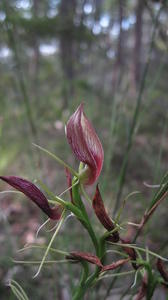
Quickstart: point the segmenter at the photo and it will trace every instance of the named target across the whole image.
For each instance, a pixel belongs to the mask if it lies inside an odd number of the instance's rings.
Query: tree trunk
[[[63,108],[67,107],[68,103],[69,100],[73,97],[74,91],[75,66],[75,46],[73,36],[74,19],[77,1],[76,3],[76,0],[62,0],[60,6],[60,15],[62,22],[62,29],[63,27],[62,33],[60,37],[60,49],[61,61],[64,79],[63,88]],[[64,30],[64,25],[66,25],[66,30]],[[69,29],[68,31],[67,25],[68,23]]]
[[[119,0],[118,5],[118,9],[119,27],[120,27],[118,39],[117,46],[116,60],[114,68],[112,82],[113,90],[115,91],[117,87],[120,82],[122,72],[124,63],[123,49],[124,41],[124,34],[122,26],[122,24],[124,16],[124,5],[126,5],[126,1],[122,0]]]
[[[33,80],[33,92],[35,100],[37,101],[38,97],[38,81],[39,63],[40,55],[39,48],[39,44],[36,34],[33,38],[33,55],[31,67],[31,71]],[[35,19],[38,15],[38,0],[33,0],[33,4],[32,8],[33,16]]]

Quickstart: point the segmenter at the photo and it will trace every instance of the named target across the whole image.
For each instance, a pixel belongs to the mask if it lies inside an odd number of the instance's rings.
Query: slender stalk
[[[81,277],[78,288],[76,289],[74,294],[73,299],[74,300],[82,299],[84,295],[85,291],[84,286],[85,281],[87,278],[89,272],[88,265],[86,262],[82,262],[82,264],[83,268]]]
[[[58,232],[60,229],[64,221],[65,215],[65,211],[63,211],[61,219],[55,231],[55,232],[52,237],[45,252],[40,264],[40,265],[37,272],[36,273],[33,277],[33,278],[37,277],[41,270],[44,263],[49,252],[49,250],[53,243],[55,238],[58,233]]]
[[[73,187],[72,190],[73,200],[74,198],[75,203],[78,207],[82,213],[82,214],[84,218],[84,222],[82,222],[82,223],[87,230],[94,245],[96,252],[97,255],[99,255],[99,246],[97,238],[95,234],[92,226],[87,213],[85,207],[83,203],[80,195],[80,191],[81,187],[80,184],[74,185],[76,180],[79,180],[76,178],[74,178],[72,182]],[[85,189],[82,189],[82,193],[83,191]]]
[[[43,147],[40,146],[34,143],[33,144],[33,145],[42,151],[50,156],[54,159],[60,164],[64,167],[68,169],[71,173],[72,174],[77,177],[78,175],[73,168],[70,167],[70,166],[57,156]]]
[[[75,294],[73,298],[73,300],[79,300],[83,299],[83,297],[86,292],[97,280],[99,276],[101,268],[97,266],[94,273],[92,274],[88,277],[88,276],[82,281],[83,275],[83,273],[80,282],[80,283],[82,282],[77,289]],[[102,258],[105,252],[105,242],[103,238],[101,238],[99,239],[98,248],[98,255],[100,259]]]
[[[141,81],[138,95],[137,96],[136,105],[133,117],[132,122],[129,133],[127,146],[126,149],[122,165],[121,170],[119,177],[118,188],[116,200],[114,208],[114,215],[115,215],[120,205],[120,202],[127,172],[128,162],[130,151],[132,147],[134,136],[135,130],[137,123],[140,111],[143,94],[145,87],[146,80],[149,68],[150,62],[150,60],[154,44],[155,37],[158,21],[161,11],[161,9],[160,9],[155,19],[155,23],[154,23],[150,46],[149,49],[148,56]]]
[[[96,255],[101,259],[103,256],[105,252],[105,242],[103,238],[97,238],[94,231],[83,203],[80,195],[80,191],[83,194],[84,189],[82,189],[79,183],[78,185],[73,185],[72,192],[73,198],[73,202],[74,200],[75,204],[81,212],[83,216],[83,220],[81,221],[85,228],[86,228],[95,248]],[[88,270],[84,267],[79,284],[72,299],[75,300],[79,300],[83,299],[84,295],[86,292],[92,285],[95,282],[99,275],[101,269],[100,267],[96,267],[94,273],[89,276]],[[73,182],[73,184],[75,180],[78,180],[74,177]]]
[[[154,44],[155,36],[159,17],[163,7],[161,7],[156,16],[154,22],[150,45],[149,49],[148,56],[144,70],[140,85],[139,92],[137,96],[136,106],[135,109],[133,117],[132,124],[130,129],[128,138],[128,142],[126,150],[121,169],[119,178],[117,195],[115,204],[114,209],[113,215],[115,215],[120,205],[121,198],[126,176],[128,164],[129,154],[132,147],[135,130],[139,115],[141,106],[142,98],[145,87],[146,80],[149,68],[150,63],[150,59]],[[109,295],[111,290],[116,282],[118,278],[114,277],[108,289],[104,298],[104,300],[106,300]],[[134,239],[136,240],[139,234],[139,232]],[[123,268],[121,267],[120,267],[119,271]],[[125,292],[124,295],[126,295]],[[122,296],[121,299],[123,298]]]
[[[32,134],[35,139],[36,141],[37,139],[37,131],[33,117],[33,115],[30,103],[29,102],[29,97],[28,95],[26,86],[24,76],[22,69],[18,52],[18,49],[13,30],[14,29],[14,25],[11,20],[10,17],[9,8],[7,2],[8,1],[3,1],[4,10],[6,14],[5,24],[9,42],[10,46],[13,51],[15,57],[16,65],[16,72],[18,79],[19,86],[21,93],[22,94],[26,112],[27,118],[30,128]]]
[[[38,133],[33,114],[33,110],[31,107],[30,98],[29,96],[25,78],[25,74],[24,74],[20,59],[18,46],[18,42],[16,39],[16,32],[14,31],[15,27],[10,17],[10,8],[8,4],[8,1],[3,0],[2,5],[3,3],[4,10],[6,17],[4,22],[6,29],[8,40],[9,45],[13,52],[15,60],[15,69],[14,80],[16,76],[16,81],[18,84],[17,88],[19,89],[22,99],[24,106],[25,114],[26,114],[29,131],[28,131],[30,140],[33,136],[33,140],[38,143]],[[38,166],[42,166],[42,162],[41,157],[39,154],[36,159],[36,157],[32,151],[31,163],[34,168],[34,166],[37,160]],[[36,173],[36,168],[35,171]]]

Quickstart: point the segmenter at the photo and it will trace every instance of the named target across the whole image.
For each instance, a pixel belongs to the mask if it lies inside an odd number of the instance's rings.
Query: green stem
[[[75,293],[73,297],[72,296],[72,300],[82,300],[84,296],[85,292],[85,289],[81,287],[83,286],[81,285],[80,284],[78,288],[77,288]]]
[[[82,299],[84,295],[86,290],[85,291],[84,284],[88,276],[89,271],[88,264],[87,262],[81,262],[83,266],[83,269],[81,277],[79,284],[79,285],[76,289],[74,295],[72,299],[75,300]]]
[[[83,195],[83,190],[81,190],[80,184],[78,184],[73,186],[72,191],[74,204],[77,206],[81,213],[84,219],[80,220],[84,227],[86,228],[95,248],[96,255],[101,259],[104,255],[105,251],[105,241],[104,237],[99,238],[98,240],[96,236],[90,221],[86,210],[81,198],[80,193],[80,191]],[[84,267],[83,273],[82,271],[81,279],[72,299],[75,300],[79,300],[83,299],[84,295],[88,289],[92,286],[98,277],[101,269],[100,267],[96,267],[94,273],[89,276],[87,271]],[[73,181],[73,185],[77,179],[78,178],[74,178]]]
[[[76,295],[77,298],[73,298],[73,300],[78,300],[82,299],[82,298],[87,290],[96,282],[101,270],[100,267],[96,267],[95,272],[88,277],[84,285],[80,285],[80,287]],[[103,235],[99,240],[98,246],[99,244],[98,251],[98,255],[101,260],[105,253],[105,240]]]
[[[96,236],[90,221],[84,205],[81,198],[80,193],[80,184],[75,185],[75,181],[79,179],[75,178],[75,176],[72,182],[73,187],[72,190],[73,199],[75,204],[80,210],[83,216],[83,221],[82,223],[84,227],[85,227],[88,232],[91,239],[94,245],[95,249],[97,255],[99,255],[99,244]]]

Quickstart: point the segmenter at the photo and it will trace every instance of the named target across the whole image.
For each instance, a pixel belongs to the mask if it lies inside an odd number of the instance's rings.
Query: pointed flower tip
[[[73,152],[78,160],[82,162],[86,165],[81,175],[81,180],[83,180],[83,183],[89,185],[93,184],[96,181],[100,174],[102,169],[104,157],[104,153],[102,145],[91,123],[87,118],[84,113],[83,108],[83,102],[80,105],[71,117],[67,123],[66,129],[66,133],[68,141],[71,147]]]
[[[62,207],[59,205],[54,208],[52,208],[50,207],[47,199],[44,194],[40,191],[38,187],[37,187],[32,183],[25,179],[19,177],[13,176],[0,176],[0,179],[4,181],[17,190],[21,192],[34,202],[48,217],[54,220],[59,220],[61,216],[62,212]]]
[[[129,261],[131,259],[129,258],[125,258],[127,259],[122,259],[117,261],[105,266],[103,266],[102,271],[102,272],[107,271],[113,270],[123,265]]]

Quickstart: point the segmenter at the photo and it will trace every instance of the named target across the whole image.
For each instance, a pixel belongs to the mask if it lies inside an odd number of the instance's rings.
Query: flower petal
[[[166,270],[162,260],[159,258],[157,261],[157,268],[159,272],[163,278],[166,282],[167,284],[168,282],[168,271]]]
[[[137,265],[135,261],[136,261],[137,257],[137,255],[135,249],[128,246],[125,246],[124,249],[124,251],[128,254],[131,259],[132,261],[133,259],[132,265],[135,270],[137,270],[139,266]],[[122,244],[131,244],[131,241],[128,239],[124,239],[120,237],[120,242],[121,240]]]
[[[146,272],[142,280],[141,286],[137,295],[136,296],[135,300],[140,300],[144,299],[144,298],[147,293],[147,286],[148,282],[147,281],[147,277]]]
[[[75,259],[80,261],[83,260],[87,261],[98,266],[102,268],[103,266],[100,260],[97,256],[87,252],[74,251],[72,252],[71,252],[69,256],[67,258],[71,259]]]
[[[65,168],[66,175],[68,187],[71,189],[69,190],[70,194],[71,202],[74,203],[73,199],[72,190],[72,179],[71,174],[68,168]]]
[[[0,179],[6,182],[17,190],[21,191],[23,193],[30,199],[38,206],[40,207],[43,212],[51,218],[51,219],[56,220],[60,219],[62,211],[62,209],[60,205],[53,208],[50,207],[47,199],[43,193],[32,183],[22,178],[14,176],[0,176]]]
[[[93,199],[92,204],[94,211],[101,224],[109,231],[113,231],[111,230],[115,229],[115,226],[113,222],[109,216],[108,215],[105,209],[103,201],[99,190],[98,185],[96,187],[96,191]],[[119,240],[119,235],[117,231],[116,231],[109,237],[112,238],[113,238],[113,242],[118,242]]]
[[[104,154],[102,146],[100,141],[93,127],[90,122],[86,117],[83,111],[83,104],[81,104],[69,120],[67,124],[66,131],[68,141],[75,155],[78,159],[89,167],[89,172],[85,182],[84,183],[89,185],[95,182],[99,176],[102,169],[103,162],[104,158]]]
[[[128,259],[122,259],[117,261],[105,266],[103,266],[102,271],[102,272],[106,271],[113,270],[121,266],[130,260],[130,258],[126,258]]]

